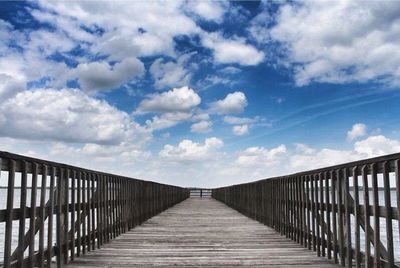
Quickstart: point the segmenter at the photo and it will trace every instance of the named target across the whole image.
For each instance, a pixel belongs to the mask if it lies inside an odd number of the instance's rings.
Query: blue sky
[[[3,150],[139,178],[189,186],[216,186],[258,179],[400,151],[399,121],[400,79],[400,3],[396,1],[321,1],[291,2],[154,1],[132,2],[119,1],[111,3],[105,1],[25,2],[2,2],[0,7],[0,146]]]

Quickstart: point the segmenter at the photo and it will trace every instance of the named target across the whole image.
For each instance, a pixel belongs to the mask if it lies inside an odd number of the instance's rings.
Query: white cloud
[[[149,70],[152,76],[155,81],[155,87],[159,89],[167,87],[176,87],[183,86],[189,84],[192,75],[191,68],[192,67],[186,66],[189,60],[193,53],[189,53],[183,55],[178,58],[176,62],[174,61],[165,62],[162,58],[160,58],[154,61]]]
[[[159,130],[169,128],[174,126],[182,122],[190,120],[192,116],[192,114],[188,112],[168,112],[158,116],[159,115],[153,116],[151,120],[146,120],[146,125],[148,129],[153,131],[155,130]]]
[[[400,3],[396,1],[377,2],[371,1],[337,1],[333,2],[319,1],[304,1],[306,2],[285,4],[281,6],[276,19],[276,24],[271,30],[271,40],[280,42],[283,50],[286,55],[286,62],[294,67],[296,85],[306,85],[314,81],[319,82],[337,83],[356,82],[366,82],[372,80],[376,80],[393,85],[399,85],[400,63],[400,55],[397,50],[400,45],[400,39],[395,37],[400,35]]]
[[[234,135],[241,136],[249,134],[249,129],[248,125],[244,124],[246,125],[237,125],[232,127],[232,131]]]
[[[105,33],[97,39],[96,45],[92,47],[92,51],[96,54],[109,55],[118,55],[114,60],[120,60],[127,56],[150,56],[162,54],[167,54],[172,55],[174,52],[174,37],[182,35],[188,35],[196,33],[200,30],[191,18],[184,14],[182,7],[183,2],[175,1],[162,2],[156,1],[151,1],[130,3],[118,2],[114,3],[104,2],[100,4],[87,2],[59,3],[41,1],[42,13],[56,13],[70,20],[77,20],[79,24],[91,29],[98,27],[102,28]],[[60,21],[52,21],[56,26],[60,28]],[[160,25],[160,18],[163,19]]]
[[[24,90],[25,90],[25,85],[24,81],[19,80],[12,77],[6,74],[4,74],[0,73],[0,103],[11,97],[15,96],[18,93]]]
[[[252,124],[257,123],[264,120],[263,118],[259,116],[255,116],[254,118],[243,117],[229,116],[224,116],[223,121],[226,123],[235,125],[236,124]]]
[[[237,92],[229,93],[223,100],[219,100],[210,104],[210,111],[211,111],[218,114],[228,114],[239,113],[243,112],[245,107],[248,105],[246,97],[244,93],[239,91],[235,91]]]
[[[202,121],[195,123],[191,125],[191,132],[200,133],[206,133],[211,131],[212,129],[211,130],[212,125],[213,125],[211,121]]]
[[[143,63],[139,60],[135,58],[127,58],[122,61],[111,66],[107,62],[101,61],[103,62],[80,63],[75,69],[71,71],[71,78],[77,77],[81,86],[84,91],[89,92],[94,92],[104,90],[109,90],[113,88],[117,87],[129,81],[135,77],[140,76],[144,74],[144,67]]]
[[[192,109],[200,104],[201,100],[200,96],[192,89],[188,87],[183,87],[179,88],[175,88],[169,91],[161,93],[151,94],[139,104],[137,112],[182,112],[188,111]]]
[[[246,43],[244,39],[237,38],[231,39],[224,39],[218,34],[213,33],[211,34],[203,34],[203,45],[213,50],[214,58],[217,63],[235,63],[246,66],[257,65],[263,61],[265,56],[263,52],[258,50],[253,46]]]
[[[190,1],[188,2],[189,6],[189,10],[196,14],[197,15],[201,18],[205,20],[217,22],[221,22],[226,9],[223,2],[213,1]]]
[[[347,139],[348,141],[352,141],[355,139],[366,135],[367,132],[366,131],[367,128],[365,124],[359,123],[352,125],[352,129],[347,132]]]
[[[177,146],[169,145],[170,144],[165,145],[163,149],[159,152],[159,156],[164,159],[171,161],[182,162],[204,161],[206,160],[215,159],[216,150],[223,146],[223,141],[215,137],[205,139],[204,144],[194,142],[186,139],[181,141]]]
[[[383,155],[392,153],[396,153],[400,151],[400,141],[396,140],[390,139],[382,135],[375,136],[371,136],[363,140],[359,141],[354,144],[354,148],[357,153],[363,156],[367,157],[371,157]]]
[[[151,134],[139,125],[130,119],[129,115],[124,112],[118,110],[107,103],[90,97],[78,90],[74,89],[67,90],[39,89],[41,90],[19,92],[16,96],[5,101],[0,108],[0,135],[7,137],[38,140],[49,140],[71,142],[110,144],[117,144],[124,141],[137,139],[143,142],[147,141],[151,138]]]
[[[363,140],[355,142],[352,150],[343,150],[327,148],[323,148],[319,150],[315,149],[303,144],[297,147],[296,153],[291,154],[289,164],[293,171],[297,171],[325,167],[357,160],[399,152],[400,150],[400,141],[396,140],[390,139],[382,135],[375,136],[370,136]]]
[[[249,167],[254,166],[272,166],[277,165],[282,158],[287,152],[286,146],[282,144],[274,148],[269,149],[262,147],[250,147],[239,153],[239,155],[236,160],[235,163],[241,166]]]

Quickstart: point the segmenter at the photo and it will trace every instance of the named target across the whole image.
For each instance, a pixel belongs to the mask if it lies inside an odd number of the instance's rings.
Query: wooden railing
[[[370,267],[399,267],[394,258],[400,253],[399,229],[400,201],[400,154],[390,155],[296,174],[214,189],[212,193],[213,197],[244,214],[274,228],[282,234],[309,249],[317,252],[318,256],[324,256],[343,266]],[[393,234],[393,227],[398,228]]]
[[[89,251],[94,250],[151,217],[189,197],[189,191],[184,188],[129,178],[85,169],[53,162],[45,161],[4,152],[0,152],[0,165],[2,174],[7,176],[8,183],[7,188],[6,209],[0,209],[0,228],[4,227],[4,237],[0,237],[4,242],[4,259],[0,263],[0,267],[50,267],[55,258],[57,267],[61,267],[65,264]],[[18,243],[13,242],[18,236]],[[31,200],[26,200],[29,194]],[[19,187],[15,182],[20,182]]]
[[[206,188],[198,188],[192,187],[187,189],[190,191],[190,197],[210,198],[211,197],[212,189]]]

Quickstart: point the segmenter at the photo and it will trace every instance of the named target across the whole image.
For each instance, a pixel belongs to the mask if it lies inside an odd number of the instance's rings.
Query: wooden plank
[[[120,236],[111,243],[106,245],[99,250],[93,251],[69,264],[69,267],[216,267],[274,267],[325,268],[337,266],[323,258],[319,258],[312,252],[286,238],[271,228],[250,219],[221,203],[210,198],[189,198],[183,202],[150,219],[141,225]],[[175,198],[179,197],[179,192],[174,192]]]

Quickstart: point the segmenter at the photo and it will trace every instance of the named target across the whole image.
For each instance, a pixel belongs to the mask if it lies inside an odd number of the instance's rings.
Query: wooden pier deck
[[[325,258],[317,257],[315,253],[282,236],[273,229],[243,215],[220,202],[210,198],[189,198],[152,218],[128,232],[118,237],[107,244],[103,245],[101,249],[89,252],[73,261],[68,267],[176,267],[197,267],[201,266],[212,267],[233,267],[237,266],[252,267],[338,267]]]

